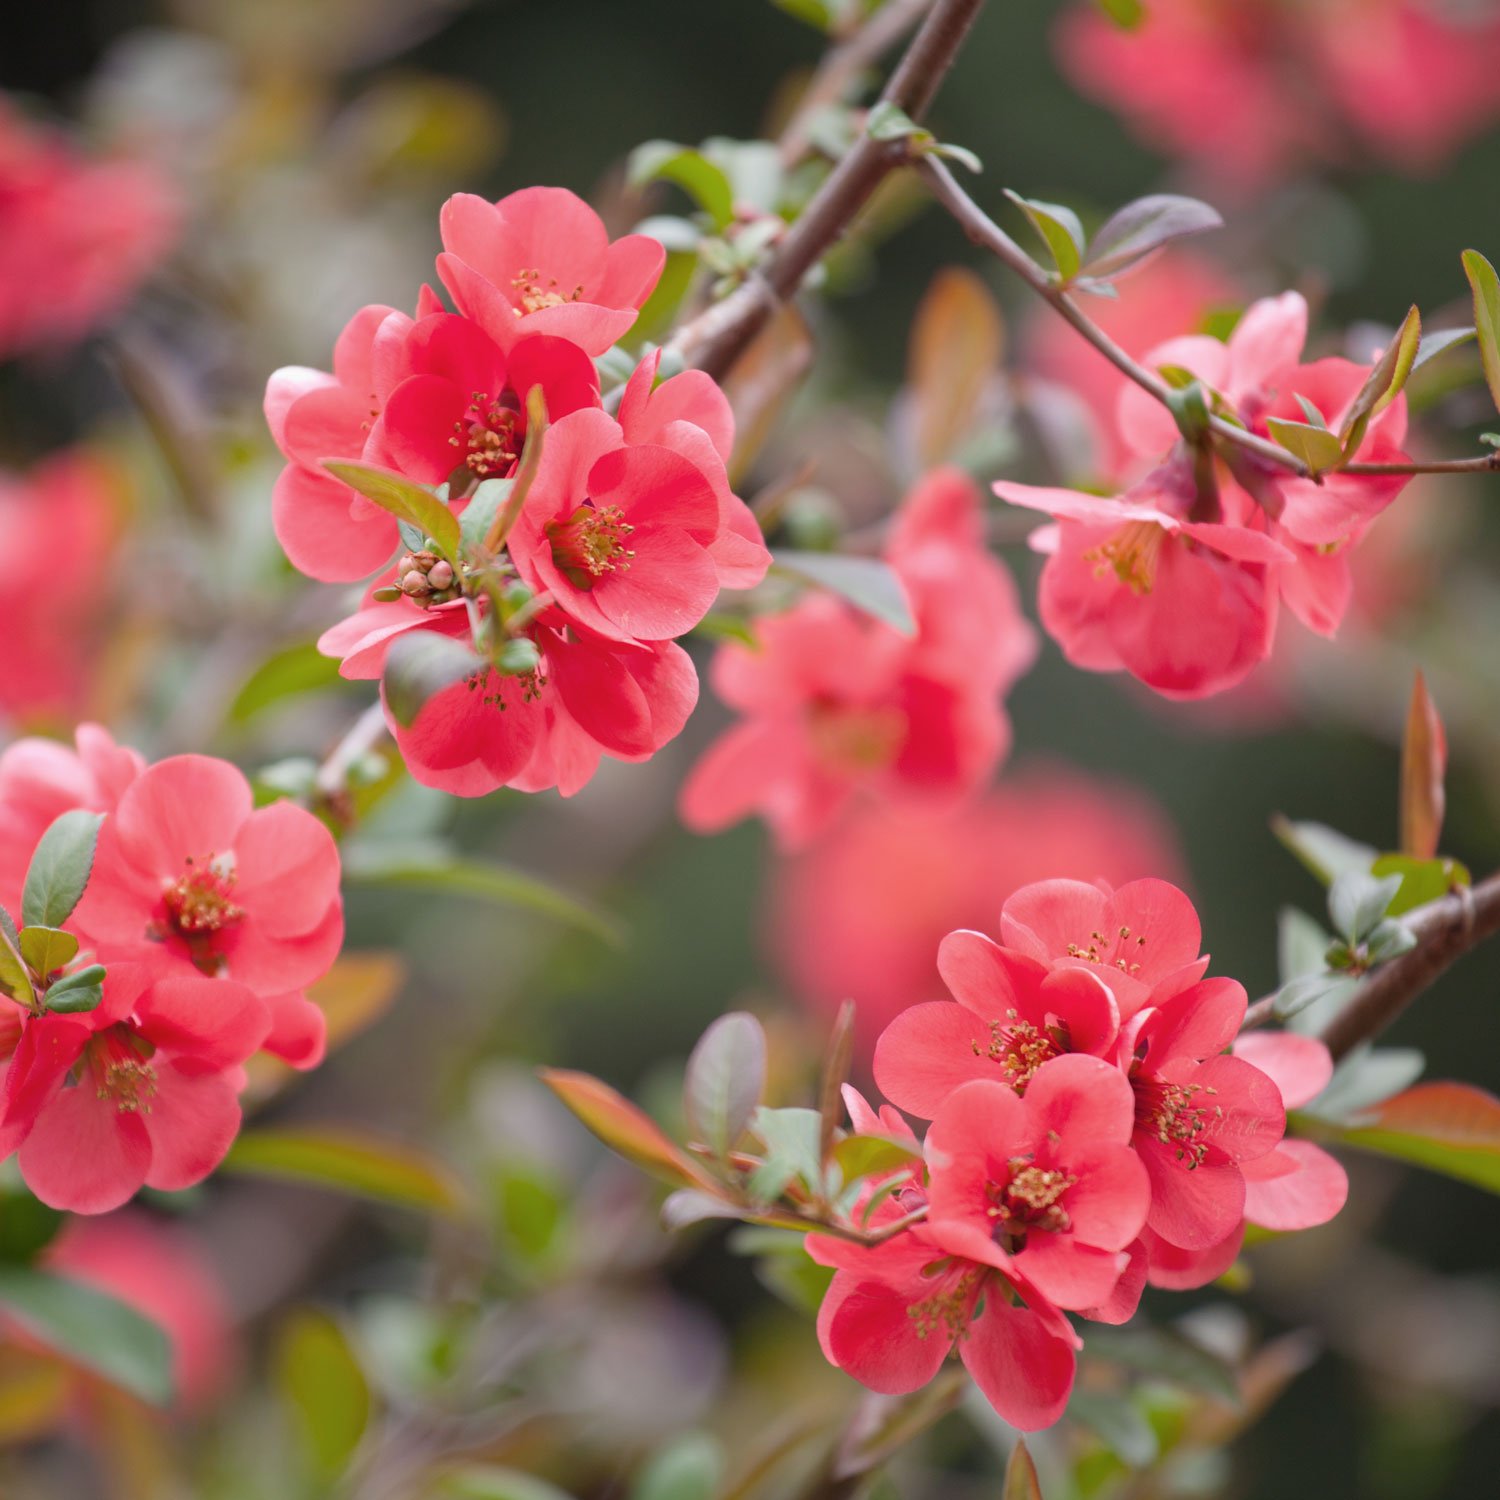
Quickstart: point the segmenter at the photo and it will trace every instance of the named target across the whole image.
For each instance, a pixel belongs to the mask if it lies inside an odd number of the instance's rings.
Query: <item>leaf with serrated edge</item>
[[[760,1102],[766,1079],[766,1040],[759,1022],[747,1012],[734,1012],[718,1018],[705,1032],[690,1055],[684,1078],[684,1111],[690,1129],[719,1159],[725,1159],[745,1129]]]
[[[1134,267],[1172,241],[1222,227],[1223,219],[1212,206],[1192,198],[1167,193],[1143,197],[1123,206],[1102,225],[1091,241],[1088,258],[1082,268],[1083,275],[1095,278],[1117,276]]]
[[[25,879],[21,909],[23,925],[61,927],[81,899],[90,877],[103,814],[75,808],[58,816],[44,833],[33,854]]]
[[[1465,250],[1462,255],[1462,263],[1473,293],[1476,329],[1485,377],[1495,404],[1500,410],[1500,280],[1493,265],[1476,250]]]

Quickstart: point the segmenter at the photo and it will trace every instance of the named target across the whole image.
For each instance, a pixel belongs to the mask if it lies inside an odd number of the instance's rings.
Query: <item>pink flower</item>
[[[1235,981],[1221,978],[1194,982],[1170,998],[1153,997],[1155,1002],[1122,1030],[1118,1056],[1137,1094],[1134,1143],[1151,1178],[1152,1198],[1148,1227],[1164,1240],[1185,1250],[1204,1250],[1222,1241],[1239,1227],[1247,1203],[1245,1165],[1275,1150],[1285,1130],[1285,1110],[1275,1084],[1262,1071],[1240,1058],[1223,1054],[1238,1032],[1246,1007],[1245,989]]]
[[[1178,876],[1182,860],[1164,815],[1135,789],[1058,768],[1026,770],[958,810],[935,808],[921,802],[869,802],[859,807],[803,854],[771,865],[766,942],[800,1001],[830,1016],[846,997],[855,999],[861,1049],[868,1050],[884,1026],[909,1004],[945,998],[935,959],[940,941],[952,930],[993,926],[998,905],[1025,884],[1059,875],[1096,876],[1120,884],[1155,870]]]
[[[236,1362],[232,1317],[226,1294],[202,1245],[183,1227],[129,1212],[108,1217],[71,1220],[44,1252],[47,1269],[114,1296],[163,1327],[171,1343],[175,1408],[186,1414],[209,1409],[230,1383]]]
[[[264,998],[298,991],[328,971],[343,941],[339,854],[327,828],[309,812],[284,800],[255,810],[249,785],[237,768],[208,756],[173,756],[143,771],[125,790],[101,829],[92,877],[72,921],[110,961],[117,957],[143,964],[154,975],[225,974]]]
[[[1023,1095],[1046,1062],[1073,1052],[1103,1056],[1111,1053],[1119,1031],[1119,1011],[1112,990],[1094,973],[1073,967],[1050,971],[1034,960],[1000,947],[977,932],[959,931],[945,937],[938,953],[938,969],[956,1000],[914,1004],[896,1016],[878,1038],[873,1062],[879,1088],[899,1107],[923,1118],[936,1118],[955,1090],[971,1081],[997,1082]]]
[[[810,595],[786,613],[756,623],[757,648],[726,644],[715,657],[712,680],[720,696],[745,716],[701,760],[682,791],[681,815],[697,831],[716,831],[753,812],[765,817],[784,850],[803,846],[831,825],[859,789],[883,796],[915,793],[951,801],[976,789],[1009,749],[1009,729],[1000,696],[1033,659],[1035,638],[1019,612],[1009,574],[983,548],[979,497],[971,482],[957,470],[939,470],[919,485],[902,508],[887,547],[887,558],[907,591],[917,629],[912,638],[834,598]]]
[[[475,674],[434,694],[407,727],[387,711],[387,720],[410,771],[420,782],[463,796],[479,796],[506,785],[534,791],[554,786],[571,796],[592,777],[604,753],[625,761],[645,760],[678,734],[697,700],[697,678],[688,654],[669,640],[634,644],[605,640],[572,629],[555,609],[528,631],[541,656],[538,669],[523,676],[504,676],[475,658]],[[323,635],[320,650],[343,658],[342,674],[352,678],[378,678],[393,640],[412,631],[428,630],[468,642],[471,628],[462,602],[424,611],[408,599],[371,604]]]
[[[938,1111],[925,1142],[930,1175],[927,1231],[943,1249],[1008,1273],[1014,1268],[1054,1305],[1077,1310],[1103,1304],[1111,1297],[1129,1262],[1123,1252],[1143,1229],[1152,1194],[1145,1168],[1130,1146],[1136,1106],[1130,1084],[1117,1069],[1100,1059],[1074,1055],[1041,1064],[1021,1096],[1006,1082],[969,1082],[953,1093]]]
[[[819,1313],[818,1336],[826,1359],[870,1389],[886,1394],[905,1394],[928,1384],[954,1350],[999,1416],[1025,1432],[1049,1426],[1062,1414],[1072,1387],[1079,1341],[1064,1316],[1016,1273],[954,1255],[921,1224],[871,1249],[819,1234],[807,1237],[808,1251],[817,1262],[836,1268]]]
[[[591,356],[601,355],[628,332],[661,274],[666,254],[658,240],[633,233],[611,243],[600,219],[582,200],[563,188],[531,187],[511,194],[493,204],[471,194],[457,194],[445,203],[440,220],[445,253],[438,258],[438,271],[460,312],[478,321],[503,348],[528,334],[551,334],[569,340]]]
[[[0,100],[0,359],[30,347],[73,343],[117,313],[166,254],[178,232],[182,211],[170,186],[149,164],[124,161],[92,161],[83,157],[61,136],[26,122],[9,104]]]
[[[118,487],[109,469],[80,449],[55,455],[23,475],[0,475],[0,521],[13,557],[23,560],[66,557],[66,565],[50,569],[45,587],[38,587],[29,566],[12,567],[0,581],[0,631],[5,639],[5,670],[0,675],[0,717],[21,724],[74,719],[95,687],[110,593],[109,578],[118,527]]]

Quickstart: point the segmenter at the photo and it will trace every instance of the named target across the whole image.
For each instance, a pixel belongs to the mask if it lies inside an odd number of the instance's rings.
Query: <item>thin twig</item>
[[[382,703],[378,700],[367,707],[321,764],[315,780],[316,791],[327,797],[336,797],[345,790],[349,771],[359,760],[376,746],[387,732]]]

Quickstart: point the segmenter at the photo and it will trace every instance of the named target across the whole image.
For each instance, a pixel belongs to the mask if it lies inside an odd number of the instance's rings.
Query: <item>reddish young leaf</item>
[[[979,275],[968,269],[951,267],[939,270],[918,307],[909,345],[907,383],[911,397],[916,457],[923,471],[950,459],[976,418],[984,386],[997,373],[1004,348],[1004,327],[996,300]]]
[[[718,1193],[717,1185],[639,1108],[600,1080],[580,1071],[540,1068],[539,1076],[574,1114],[606,1145],[638,1166],[673,1183],[698,1187],[710,1193]]]
[[[1433,1082],[1415,1086],[1383,1102],[1356,1128],[1339,1132],[1334,1138],[1346,1143],[1408,1161],[1500,1193],[1500,1100],[1482,1089],[1458,1082]]]
[[[1043,1500],[1035,1467],[1024,1440],[1018,1439],[1007,1466],[1002,1493],[1002,1500]]]
[[[1442,722],[1428,693],[1422,672],[1416,672],[1403,743],[1401,770],[1400,832],[1401,851],[1422,860],[1436,855],[1445,811],[1444,781],[1447,758],[1446,736]]]

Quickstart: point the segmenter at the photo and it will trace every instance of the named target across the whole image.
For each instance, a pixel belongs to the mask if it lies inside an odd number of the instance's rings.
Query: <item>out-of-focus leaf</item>
[[[1420,669],[1415,676],[1403,743],[1401,766],[1400,837],[1402,853],[1424,860],[1436,856],[1445,812],[1445,779],[1447,760],[1447,743],[1443,723],[1428,692]]]
[[[273,1352],[274,1383],[314,1475],[326,1482],[342,1472],[364,1434],[371,1415],[372,1397],[363,1370],[337,1321],[315,1309],[301,1309],[285,1320],[278,1331]]]
[[[1159,1447],[1156,1432],[1139,1408],[1127,1395],[1076,1388],[1068,1404],[1068,1416],[1092,1432],[1124,1463],[1134,1468],[1144,1468],[1155,1461]]]
[[[323,461],[323,467],[366,498],[431,539],[450,562],[457,563],[461,541],[459,521],[447,505],[428,490],[393,471],[358,461],[331,458]]]
[[[344,872],[347,879],[361,884],[402,886],[471,897],[535,913],[575,926],[616,947],[623,944],[626,932],[617,917],[518,869],[494,863],[412,854],[400,847],[387,848],[374,844],[352,844],[345,849]]]
[[[327,1047],[331,1050],[363,1031],[387,1012],[406,981],[407,965],[400,955],[391,951],[368,950],[345,953],[338,958],[328,973],[308,987],[305,995],[325,1014]]]
[[[1418,1085],[1382,1102],[1353,1128],[1340,1129],[1334,1138],[1343,1143],[1422,1166],[1500,1194],[1500,1099],[1482,1089],[1459,1082],[1433,1082]]]
[[[765,1145],[766,1157],[750,1178],[747,1187],[752,1197],[761,1202],[769,1202],[779,1197],[794,1179],[800,1179],[809,1186],[816,1186],[822,1176],[822,1163],[820,1147],[821,1117],[818,1111],[799,1107],[772,1109],[761,1107],[754,1114],[753,1129]]]
[[[0,1350],[0,1442],[8,1446],[40,1436],[57,1425],[74,1393],[73,1375],[64,1364],[48,1356],[12,1346]]]
[[[736,362],[721,383],[735,415],[735,441],[728,468],[732,482],[745,476],[812,362],[813,342],[806,322],[794,306],[787,304],[777,313]]]
[[[18,935],[20,954],[35,974],[44,978],[67,964],[78,953],[79,941],[73,934],[48,926],[25,927]]]
[[[950,1365],[922,1389],[908,1396],[866,1396],[857,1421],[850,1426],[835,1460],[834,1478],[843,1479],[870,1473],[956,1408],[969,1382],[966,1372]]]
[[[134,1309],[91,1286],[32,1267],[0,1264],[0,1306],[35,1338],[67,1359],[146,1401],[163,1407],[173,1399],[170,1343],[161,1327]]]
[[[916,457],[924,471],[951,458],[972,427],[984,389],[999,367],[1004,347],[1004,327],[998,304],[981,277],[967,268],[951,267],[938,271],[918,308],[909,341],[907,382],[912,398]]]
[[[693,634],[719,641],[731,641],[754,650],[759,650],[759,641],[748,621],[741,616],[710,612],[693,629]]]
[[[1004,195],[1021,210],[1048,247],[1061,282],[1071,282],[1079,273],[1086,242],[1083,227],[1075,212],[1066,206],[1025,198],[1007,188]]]
[[[309,693],[336,689],[346,686],[345,680],[339,676],[337,660],[320,654],[314,642],[303,642],[275,653],[262,662],[243,683],[228,711],[227,718],[231,724],[242,725],[251,721],[261,713],[288,698]]]
[[[630,153],[627,170],[628,180],[635,186],[658,180],[672,182],[688,194],[709,216],[716,230],[725,229],[734,218],[734,196],[730,182],[724,171],[697,149],[664,140],[652,140],[637,147]]]
[[[1325,427],[1268,416],[1266,423],[1270,436],[1285,449],[1303,461],[1315,474],[1338,467],[1344,460],[1344,450],[1338,438]]]
[[[414,630],[399,636],[392,642],[383,668],[382,683],[386,703],[398,723],[409,728],[429,700],[446,689],[466,680],[483,670],[485,665],[468,644],[452,636],[426,630]]]
[[[716,1439],[705,1433],[697,1432],[683,1435],[662,1448],[650,1458],[630,1488],[628,1500],[714,1500],[724,1477],[725,1461],[722,1448]]]
[[[519,1471],[501,1467],[475,1466],[449,1472],[439,1482],[434,1495],[445,1500],[574,1500],[571,1495],[551,1484]]]
[[[912,1141],[901,1141],[891,1137],[871,1135],[849,1135],[835,1145],[832,1154],[843,1175],[845,1182],[852,1182],[862,1177],[900,1170],[921,1159],[921,1147]]]
[[[841,1126],[844,1116],[843,1088],[848,1078],[853,1057],[855,1008],[853,1000],[845,999],[840,1005],[829,1042],[820,1084],[819,1109],[821,1121],[820,1144],[820,1162],[828,1161],[835,1137]]]
[[[22,923],[27,926],[61,927],[81,899],[91,874],[102,814],[75,808],[58,816],[45,831],[33,854],[25,878],[21,907]]]
[[[1416,361],[1421,339],[1421,321],[1418,309],[1413,305],[1348,409],[1341,424],[1338,435],[1344,456],[1349,459],[1357,452],[1371,420],[1401,393]]]
[[[30,1007],[35,1001],[35,990],[26,964],[17,944],[17,937],[13,937],[11,931],[0,929],[0,991],[21,1004]]]
[[[1420,859],[1400,854],[1385,854],[1376,859],[1371,868],[1371,874],[1378,877],[1401,876],[1400,889],[1388,908],[1389,915],[1397,917],[1448,894],[1457,887],[1471,884],[1472,878],[1468,869],[1458,861],[1447,858]]]
[[[1081,273],[1092,278],[1106,278],[1120,275],[1172,241],[1220,227],[1223,219],[1213,207],[1196,199],[1170,194],[1146,195],[1122,207],[1106,221],[1093,238]]]
[[[1352,945],[1357,945],[1370,935],[1386,913],[1401,885],[1401,877],[1395,875],[1378,878],[1366,872],[1348,871],[1337,876],[1330,887],[1328,904],[1330,917],[1335,929]]]
[[[702,236],[695,226],[684,220],[673,220],[665,216],[654,216],[636,227],[636,231],[657,239],[663,243],[668,252],[661,276],[625,338],[630,347],[635,348],[646,342],[661,339],[677,318],[698,266],[697,246]],[[688,231],[688,237],[674,233],[667,227],[675,222]]]
[[[1449,349],[1462,344],[1476,336],[1476,330],[1471,328],[1424,331],[1412,369],[1420,368],[1437,355]]]
[[[1044,1500],[1035,1467],[1024,1439],[1018,1438],[1007,1465],[1001,1493],[1002,1500]]]
[[[1099,9],[1122,29],[1131,30],[1138,28],[1145,19],[1147,12],[1145,0],[1096,0]]]
[[[1413,1048],[1375,1048],[1366,1043],[1352,1050],[1338,1065],[1328,1086],[1306,1106],[1305,1113],[1326,1120],[1345,1121],[1404,1090],[1420,1077],[1425,1067],[1424,1054]]]
[[[1296,822],[1278,816],[1272,820],[1272,831],[1283,845],[1326,887],[1339,875],[1347,871],[1369,872],[1378,851],[1319,823],[1306,821]]]
[[[459,519],[461,541],[466,552],[481,547],[509,499],[514,487],[514,479],[492,479],[485,480],[478,485]]]
[[[1233,1369],[1220,1357],[1174,1330],[1137,1323],[1128,1326],[1088,1325],[1086,1345],[1087,1354],[1118,1366],[1143,1373],[1235,1405],[1239,1401],[1239,1386]]]
[[[23,1264],[30,1264],[42,1249],[54,1238],[63,1225],[64,1217],[61,1212],[42,1203],[18,1182],[13,1190],[0,1191],[0,1261]]]
[[[855,606],[908,636],[914,635],[916,627],[904,585],[891,567],[879,559],[831,553],[799,552],[778,549],[773,552],[773,572],[836,593]]]
[[[559,1229],[566,1220],[567,1204],[553,1179],[519,1165],[505,1165],[496,1173],[495,1192],[500,1226],[507,1245],[528,1266],[546,1263],[556,1245]]]
[[[705,1032],[690,1056],[684,1079],[684,1108],[688,1125],[719,1159],[725,1159],[750,1122],[764,1090],[766,1075],[766,1039],[758,1019],[745,1012],[734,1012],[718,1018]]]
[[[271,1127],[242,1132],[223,1161],[223,1170],[318,1186],[397,1206],[449,1215],[463,1213],[468,1203],[463,1186],[439,1159],[406,1144],[341,1125],[312,1128]]]
[[[714,1219],[742,1220],[747,1217],[747,1210],[714,1195],[693,1189],[682,1189],[670,1194],[662,1204],[661,1219],[664,1227],[674,1231],[689,1227],[694,1224]]]
[[[1322,973],[1325,968],[1325,955],[1331,940],[1319,923],[1305,913],[1295,908],[1283,907],[1278,915],[1278,950],[1279,972],[1283,984],[1302,977]]]
[[[1473,293],[1476,330],[1485,377],[1495,404],[1500,410],[1500,281],[1493,265],[1476,250],[1465,250],[1461,259]]]
[[[672,1142],[650,1117],[603,1081],[573,1070],[539,1069],[539,1076],[592,1132],[610,1148],[642,1168],[677,1185],[693,1186],[713,1195],[717,1186],[682,1149]]]

